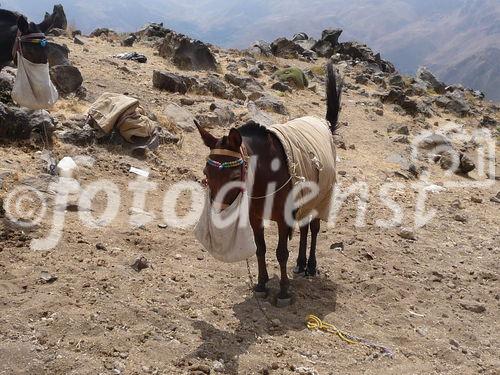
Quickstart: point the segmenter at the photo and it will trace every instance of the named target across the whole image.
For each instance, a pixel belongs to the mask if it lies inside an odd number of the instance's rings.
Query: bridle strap
[[[17,33],[14,43],[12,54],[14,60],[18,51],[21,55],[23,55],[22,50],[22,43],[39,41],[39,43],[42,43],[45,39],[46,41],[46,37],[44,33],[34,33],[23,35],[22,36],[20,30],[18,30]]]
[[[226,156],[235,157],[239,159],[242,158],[242,154],[237,152],[225,149],[215,149],[211,150],[210,156]]]
[[[22,42],[30,41],[32,39],[45,39],[46,37],[44,33],[30,33],[32,34],[21,35],[23,36],[18,36],[19,40]]]

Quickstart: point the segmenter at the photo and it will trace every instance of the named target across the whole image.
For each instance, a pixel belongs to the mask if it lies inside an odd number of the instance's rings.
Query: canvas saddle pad
[[[336,179],[336,153],[332,135],[327,121],[314,116],[309,116],[295,119],[283,124],[270,125],[267,129],[279,139],[285,151],[289,170],[294,186],[304,182],[315,182],[319,188],[319,194],[313,199],[299,207],[296,216],[296,220],[301,220],[311,215],[312,210],[316,210],[318,219],[328,221],[333,190]]]

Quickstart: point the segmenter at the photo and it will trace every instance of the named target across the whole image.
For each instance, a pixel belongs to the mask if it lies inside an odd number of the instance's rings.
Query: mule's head
[[[32,22],[28,23],[26,17],[20,16],[17,21],[17,25],[19,33],[15,46],[15,51],[13,51],[14,59],[17,63],[17,50],[21,51],[24,58],[35,64],[46,64],[48,60],[48,56],[47,41],[44,34],[40,30],[36,24]]]
[[[242,155],[242,138],[238,130],[234,128],[230,130],[229,134],[220,138],[215,137],[196,123],[197,127],[205,145],[210,149],[210,153],[203,171],[210,191],[211,200],[219,205],[223,207],[230,205],[237,197],[241,190],[241,183],[244,179],[245,165],[244,155]],[[219,193],[225,195],[218,197]],[[221,200],[215,198],[223,198]]]

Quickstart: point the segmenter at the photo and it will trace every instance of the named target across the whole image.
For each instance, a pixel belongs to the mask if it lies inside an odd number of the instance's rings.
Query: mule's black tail
[[[328,63],[327,66],[326,94],[327,102],[327,112],[326,117],[327,121],[329,121],[332,134],[335,133],[338,127],[338,121],[340,110],[341,105],[342,81],[337,84],[337,75],[334,70],[332,63]]]

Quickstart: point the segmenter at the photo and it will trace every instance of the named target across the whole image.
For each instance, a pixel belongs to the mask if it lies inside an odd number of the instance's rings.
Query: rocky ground
[[[161,39],[142,38],[131,47],[120,46],[118,36],[88,37],[54,37],[55,43],[68,45],[70,62],[82,73],[84,90],[61,99],[46,120],[56,122],[52,146],[41,135],[24,141],[4,139],[0,151],[0,196],[5,200],[17,186],[35,186],[49,203],[48,213],[38,227],[27,229],[14,225],[0,212],[0,374],[335,374],[339,373],[366,374],[498,374],[500,364],[498,255],[500,251],[498,165],[499,107],[480,98],[480,94],[458,87],[445,87],[423,71],[417,79],[399,76],[387,62],[381,62],[364,50],[353,59],[352,46],[346,46],[332,58],[345,80],[340,130],[337,137],[339,185],[344,193],[351,186],[366,186],[366,218],[358,221],[356,192],[341,207],[334,227],[323,226],[318,245],[319,277],[293,279],[294,303],[286,308],[276,308],[272,296],[259,304],[253,297],[246,263],[226,265],[211,258],[195,240],[191,229],[174,229],[165,225],[161,214],[164,195],[176,181],[201,181],[206,151],[190,120],[194,117],[221,136],[231,127],[252,118],[264,123],[277,122],[304,115],[324,116],[324,66],[328,59],[292,48],[292,54],[263,55],[259,46],[248,52],[211,48],[218,65],[215,72],[182,70],[171,59],[162,57]],[[100,229],[84,227],[74,206],[66,210],[63,238],[52,251],[30,250],[31,240],[47,235],[55,209],[53,192],[46,186],[56,178],[47,173],[47,155],[57,161],[69,155],[79,163],[77,179],[83,188],[100,179],[114,182],[122,194],[117,218]],[[93,131],[85,126],[85,115],[91,103],[105,90],[137,97],[165,131],[161,147],[138,158],[121,145],[96,141]],[[157,189],[148,193],[146,205],[151,221],[140,228],[130,224],[133,202],[129,186],[137,177],[129,172],[130,166],[149,170]],[[306,315],[313,314],[347,332],[387,346],[395,353],[392,358],[369,346],[347,344],[332,334],[309,331],[305,326]],[[386,183],[394,183],[391,197],[403,207],[402,224],[386,230],[379,223],[393,214],[378,195]],[[303,89],[278,81],[275,71],[290,66],[302,69],[308,82]],[[427,187],[426,210],[436,209],[434,218],[421,228],[414,228],[418,192]],[[270,286],[277,290],[279,269],[272,250],[278,240],[272,224],[267,231]],[[482,139],[473,133],[482,128],[491,133],[491,147],[478,157]],[[134,51],[147,56],[147,63],[120,60],[111,56]],[[447,173],[451,148],[460,153],[459,174]],[[418,157],[412,160],[410,144],[425,132]],[[92,207],[95,215],[102,213],[106,203],[105,196],[97,195]],[[298,250],[297,234],[291,242],[290,273]],[[140,257],[146,258],[149,266],[139,272],[130,267]],[[182,213],[190,202],[189,196],[181,197],[177,209]],[[446,145],[428,160],[423,157],[429,149]],[[481,161],[491,166],[486,184]],[[250,259],[250,270],[256,278],[256,259]],[[7,109],[2,105],[3,125],[9,119]],[[455,130],[442,131],[452,123]]]

